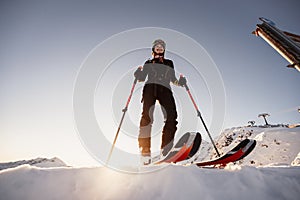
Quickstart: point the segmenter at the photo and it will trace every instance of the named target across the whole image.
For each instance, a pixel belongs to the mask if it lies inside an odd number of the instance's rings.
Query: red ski
[[[202,139],[200,133],[191,132],[187,132],[182,136],[176,144],[167,155],[167,156],[157,160],[154,158],[152,164],[169,163],[174,163],[182,161],[188,159],[198,152]]]
[[[189,153],[191,150],[192,146],[185,144],[180,148],[181,149],[171,152],[167,157],[161,161],[157,162],[160,163],[164,163],[162,162],[169,163],[175,163],[183,160],[188,157]]]
[[[235,162],[243,158],[249,154],[253,150],[256,145],[256,141],[251,139],[246,139],[242,141],[238,144],[238,145],[228,152],[222,156],[213,160],[201,162],[197,162],[193,163],[200,167],[207,166],[214,166],[219,165],[224,166],[229,163],[231,162]]]

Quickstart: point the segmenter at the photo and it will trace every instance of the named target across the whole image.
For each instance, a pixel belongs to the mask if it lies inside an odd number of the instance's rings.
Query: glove
[[[140,66],[134,73],[135,79],[136,77],[139,81],[140,80],[143,73],[142,71],[142,67]]]
[[[185,77],[181,76],[180,77],[178,83],[178,85],[184,87],[186,85],[187,81]]]

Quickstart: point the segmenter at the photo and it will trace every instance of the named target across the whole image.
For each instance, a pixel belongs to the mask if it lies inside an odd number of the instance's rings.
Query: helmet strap
[[[164,57],[164,53],[166,52],[161,53],[157,53],[153,51],[152,54],[154,58],[163,57]]]

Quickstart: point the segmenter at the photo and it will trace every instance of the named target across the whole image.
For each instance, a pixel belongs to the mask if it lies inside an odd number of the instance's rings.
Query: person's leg
[[[154,95],[153,94],[153,90],[151,90],[151,87],[145,87],[144,91],[143,92],[143,107],[142,116],[140,122],[140,127],[139,136],[138,140],[142,155],[146,156],[151,154],[151,132],[153,121],[153,114],[155,106],[156,99]]]
[[[162,152],[165,156],[169,151],[173,145],[176,129],[177,131],[177,123],[178,125],[177,118],[177,114],[175,102],[173,95],[171,91],[166,89],[163,93],[159,95],[159,101],[162,107],[163,113],[164,113],[165,123],[162,133],[162,142],[161,146]]]

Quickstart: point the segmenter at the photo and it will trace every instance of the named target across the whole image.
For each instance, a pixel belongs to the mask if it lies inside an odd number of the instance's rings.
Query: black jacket
[[[172,60],[167,59],[163,59],[162,62],[158,59],[152,59],[146,61],[143,67],[143,69],[139,77],[139,81],[145,81],[145,80],[148,75],[148,78],[146,84],[154,84],[161,85],[170,89],[171,89],[170,84],[170,82],[175,83],[179,82],[178,81],[175,75],[174,65],[173,64]]]

